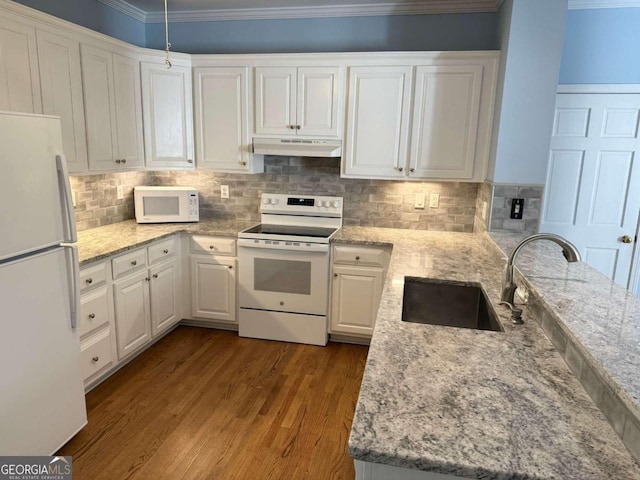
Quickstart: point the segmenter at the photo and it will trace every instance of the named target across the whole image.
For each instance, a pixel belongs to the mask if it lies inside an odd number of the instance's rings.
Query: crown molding
[[[118,11],[127,15],[134,19],[144,23],[148,22],[147,21],[147,13],[123,0],[96,0],[99,2]]]
[[[640,7],[640,0],[569,0],[568,7],[570,9],[588,9],[611,8]]]
[[[316,18],[360,16],[417,15],[424,14],[497,12],[504,0],[436,0],[428,2],[386,3],[353,5],[327,5],[304,7],[290,7],[239,9],[203,10],[193,11],[169,10],[169,22],[186,22],[240,20]],[[130,4],[124,0],[98,0],[99,2],[111,7],[139,21],[146,23],[164,23],[164,11],[146,12]]]

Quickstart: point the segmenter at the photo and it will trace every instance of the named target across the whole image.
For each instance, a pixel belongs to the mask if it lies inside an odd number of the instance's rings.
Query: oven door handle
[[[317,252],[324,253],[329,252],[329,244],[305,244],[299,247],[291,244],[293,242],[286,242],[290,245],[286,245],[284,241],[280,241],[276,244],[272,243],[266,245],[263,240],[257,241],[250,239],[238,239],[238,246],[240,247],[264,249],[283,250],[303,253],[306,252]]]

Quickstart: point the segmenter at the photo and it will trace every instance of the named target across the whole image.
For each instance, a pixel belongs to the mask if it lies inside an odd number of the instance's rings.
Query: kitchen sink
[[[418,277],[405,277],[402,314],[402,321],[408,322],[482,330],[499,331],[503,330],[485,294],[479,285],[460,282],[436,280]]]

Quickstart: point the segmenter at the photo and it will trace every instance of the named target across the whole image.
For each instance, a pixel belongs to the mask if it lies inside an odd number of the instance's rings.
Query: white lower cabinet
[[[232,323],[237,323],[236,310],[236,258],[213,256],[209,257],[193,255],[191,259],[191,280],[192,314],[193,318],[217,320]]]
[[[388,250],[384,248],[379,248],[344,246],[333,246],[333,253],[330,328],[330,333],[334,334],[371,337],[373,330],[381,297],[383,284],[389,256]]]
[[[114,282],[114,294],[117,335],[118,357],[122,359],[132,353],[151,339],[150,311],[148,278],[148,273],[146,270]]]
[[[150,269],[150,294],[152,335],[154,337],[182,319],[179,316],[180,309],[178,309],[180,285],[180,279],[178,261],[174,260],[164,263]]]

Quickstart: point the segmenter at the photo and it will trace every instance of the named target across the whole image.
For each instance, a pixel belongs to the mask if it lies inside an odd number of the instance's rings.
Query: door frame
[[[640,94],[640,84],[564,84],[558,85],[557,94]],[[636,295],[640,297],[640,247],[637,240],[640,238],[640,212],[638,212],[638,218],[635,235],[634,250],[632,256],[631,265],[627,285],[627,289]]]

